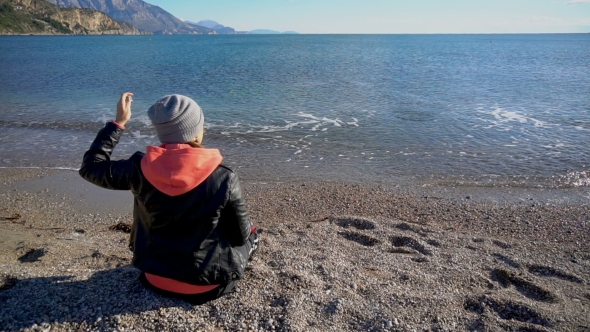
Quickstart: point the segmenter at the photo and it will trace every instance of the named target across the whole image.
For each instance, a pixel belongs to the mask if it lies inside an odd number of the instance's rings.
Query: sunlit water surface
[[[192,97],[203,107],[206,118],[206,146],[221,148],[227,164],[256,178],[308,178],[395,183],[421,183],[457,185],[566,187],[590,185],[590,34],[564,35],[340,35],[252,36],[0,37],[0,167],[53,167],[78,168],[84,152],[103,123],[113,119],[118,95],[125,90],[135,92],[133,115],[114,157],[121,158],[158,142],[146,113],[147,108],[164,94],[179,93]]]

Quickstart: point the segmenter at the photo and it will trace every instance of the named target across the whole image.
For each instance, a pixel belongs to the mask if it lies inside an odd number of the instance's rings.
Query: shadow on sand
[[[14,285],[8,289],[0,290],[0,331],[16,331],[35,325],[56,323],[76,323],[97,328],[101,330],[109,330],[118,325],[118,315],[138,313],[163,308],[177,307],[189,311],[193,306],[181,300],[163,297],[156,294],[147,289],[138,281],[139,271],[131,266],[125,266],[113,269],[95,272],[88,280],[76,281],[70,276],[33,278],[15,281]]]

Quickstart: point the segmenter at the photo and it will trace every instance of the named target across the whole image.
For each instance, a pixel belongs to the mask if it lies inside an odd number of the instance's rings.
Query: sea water
[[[98,130],[114,118],[117,99],[124,90],[134,92],[133,116],[113,157],[123,158],[158,142],[145,111],[165,94],[177,93],[191,96],[203,108],[206,120],[205,146],[219,148],[229,165],[251,177],[279,179],[301,178],[392,183],[432,183],[457,185],[569,187],[590,185],[590,34],[549,34],[545,35],[327,35],[120,36],[0,37],[0,167],[23,167],[78,168],[83,154]]]

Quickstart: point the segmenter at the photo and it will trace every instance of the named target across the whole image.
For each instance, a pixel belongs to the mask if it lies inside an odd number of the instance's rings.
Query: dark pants
[[[180,294],[163,290],[152,285],[147,279],[144,272],[139,275],[139,280],[145,287],[162,296],[178,298],[194,305],[200,305],[230,293],[234,291],[237,281],[232,281],[226,284],[223,284],[216,288],[207,292],[196,294]],[[258,243],[258,233],[253,233],[244,246],[233,247],[240,252],[247,261],[250,259],[251,254],[257,249]]]

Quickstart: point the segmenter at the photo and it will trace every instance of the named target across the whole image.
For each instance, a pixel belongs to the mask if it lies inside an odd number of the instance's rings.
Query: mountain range
[[[227,27],[222,25],[215,21],[211,20],[203,20],[198,22],[184,21],[188,24],[211,29],[215,31],[219,34],[237,34],[241,32],[236,32],[236,30],[230,27]]]
[[[5,3],[13,3],[12,8],[20,7],[24,3],[34,3],[38,7],[48,7],[43,4],[59,6],[51,11],[58,13],[85,13],[85,15],[102,15],[96,13],[101,12],[118,22],[119,28],[111,23],[102,22],[100,27],[96,23],[98,19],[94,18],[93,23],[88,20],[81,19],[89,24],[91,23],[95,25],[89,29],[79,22],[73,22],[72,16],[66,19],[65,26],[70,33],[96,33],[100,31],[112,30],[122,34],[125,28],[125,33],[181,34],[277,34],[281,32],[269,30],[237,31],[230,27],[225,26],[211,20],[205,20],[197,22],[183,21],[158,6],[153,5],[141,0],[0,0],[0,4]],[[10,14],[13,20],[11,24],[18,21],[20,25],[27,28],[17,28],[25,31],[42,30],[50,33],[50,29],[41,27],[39,20],[25,18],[21,15],[13,16],[20,13],[14,11]],[[81,27],[80,29],[70,29],[68,21],[72,21],[72,28]],[[51,19],[59,21],[60,17]],[[135,27],[140,31],[132,31]],[[0,15],[7,14],[0,11]],[[11,31],[5,29],[7,34]],[[297,33],[295,32],[283,32],[284,33]],[[18,16],[22,19],[14,19]]]
[[[250,31],[251,34],[298,34],[298,32],[292,31],[286,31],[282,32],[273,30],[263,29],[258,29]]]
[[[198,22],[184,21],[190,24],[204,27],[215,30],[219,34],[299,34],[294,31],[288,31],[282,32],[273,30],[263,29],[258,29],[250,31],[236,31],[232,28],[224,26],[215,21],[211,20],[203,20]]]
[[[204,27],[188,24],[182,21],[163,9],[159,7],[140,0],[48,0],[48,1],[61,7],[89,8],[103,12],[115,20],[132,23],[136,27],[141,30],[149,31],[155,34],[216,34],[215,30]]]
[[[192,24],[198,25],[213,29],[218,28],[224,28],[224,26],[217,22],[212,20],[202,20],[198,22],[194,22],[186,21],[185,22]]]
[[[250,31],[237,31],[232,28],[224,26],[214,21],[210,20],[205,20],[197,22],[185,21],[186,23],[200,26],[215,30],[219,34],[242,34],[265,35],[296,35],[300,33],[293,31],[286,31],[282,32],[274,30],[263,29],[259,29]]]
[[[117,22],[102,12],[90,9],[68,8],[62,8],[43,0],[0,0],[0,34],[38,34],[43,35],[66,34],[141,34],[131,23]]]

